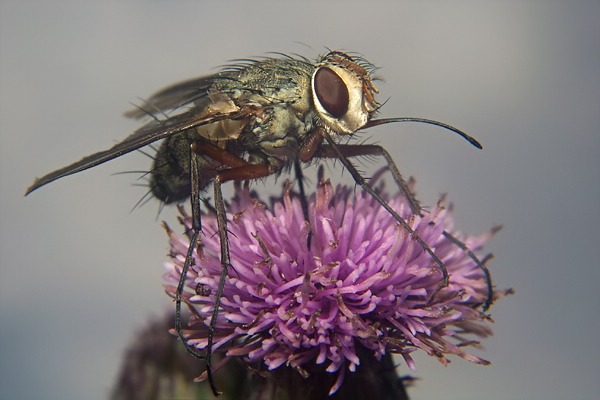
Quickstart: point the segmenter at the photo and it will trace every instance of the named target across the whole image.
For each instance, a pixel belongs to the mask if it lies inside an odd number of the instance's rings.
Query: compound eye
[[[335,118],[340,118],[345,114],[348,109],[349,101],[349,95],[347,87],[343,80],[332,70],[326,67],[322,67],[315,73],[314,82],[314,88],[317,98],[324,109]]]

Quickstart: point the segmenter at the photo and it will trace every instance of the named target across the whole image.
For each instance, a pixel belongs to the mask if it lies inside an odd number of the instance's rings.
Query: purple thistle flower
[[[381,183],[379,190],[383,197],[410,225],[446,265],[450,278],[450,285],[438,291],[442,275],[431,258],[400,224],[367,193],[339,186],[334,190],[329,181],[322,181],[309,201],[310,225],[305,221],[300,202],[287,184],[282,198],[273,198],[268,207],[245,187],[236,189],[237,196],[228,207],[228,225],[232,266],[225,284],[215,331],[213,351],[225,353],[217,367],[235,356],[252,365],[264,365],[270,371],[286,365],[306,376],[317,366],[337,377],[328,394],[333,394],[340,388],[346,374],[355,372],[361,361],[361,349],[367,349],[378,360],[388,353],[401,354],[411,369],[415,368],[411,353],[419,348],[445,364],[449,361],[446,356],[453,354],[472,362],[485,365],[489,362],[466,352],[463,347],[479,345],[468,336],[486,337],[493,332],[485,325],[491,319],[477,308],[486,300],[487,288],[482,271],[465,252],[443,235],[444,230],[452,232],[453,220],[441,201],[423,217],[413,215],[403,194],[387,196]],[[184,298],[192,313],[185,331],[188,344],[201,350],[207,346],[207,331],[221,270],[219,240],[216,217],[212,214],[203,215],[203,238],[188,274]],[[178,236],[165,224],[170,240],[172,260],[166,264],[167,293],[174,297],[189,241]],[[452,233],[472,250],[477,252],[493,232],[475,237]],[[182,212],[180,219],[188,231],[191,227],[191,219]],[[306,246],[310,231],[311,247]]]

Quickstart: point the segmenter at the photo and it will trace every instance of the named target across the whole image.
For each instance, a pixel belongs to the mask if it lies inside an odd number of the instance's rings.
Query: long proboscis
[[[390,123],[403,122],[412,122],[423,123],[437,126],[453,132],[461,136],[462,137],[475,147],[482,150],[482,145],[474,138],[459,129],[447,124],[437,121],[423,118],[411,117],[399,117],[397,118],[391,118],[371,120],[365,124],[362,129]]]

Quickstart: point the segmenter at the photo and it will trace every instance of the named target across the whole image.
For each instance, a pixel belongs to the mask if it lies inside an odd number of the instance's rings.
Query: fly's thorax
[[[291,108],[296,112],[301,115],[305,116],[309,113],[314,112],[312,101],[311,88],[311,77],[309,73],[305,75],[298,75],[296,79],[297,79],[297,87],[296,91],[298,95],[295,100],[296,101],[290,103]]]
[[[378,105],[374,96],[377,90],[373,84],[368,70],[348,55],[338,52],[331,52],[325,56],[317,66],[312,76],[311,87],[314,106],[321,123],[332,132],[341,135],[354,133],[368,122],[376,112]]]
[[[300,144],[309,132],[313,129],[314,119],[314,112],[299,113],[290,105],[281,104],[269,108],[268,115],[265,120],[263,120],[251,127],[247,135],[243,135],[247,139],[245,145],[249,152],[262,153],[269,161],[268,163],[276,170],[291,163],[296,157]]]
[[[228,73],[225,78],[216,80],[211,90],[226,95],[237,104],[252,104],[258,106],[267,106],[281,104],[292,105],[302,112],[307,111],[310,107],[307,95],[310,93],[310,80],[314,66],[306,61],[288,58],[284,59],[278,58],[267,58],[259,61],[250,61],[245,63],[233,64],[225,69]]]

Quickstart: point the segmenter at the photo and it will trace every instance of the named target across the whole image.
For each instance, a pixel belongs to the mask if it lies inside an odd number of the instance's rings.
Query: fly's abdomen
[[[156,198],[167,204],[181,202],[189,198],[191,191],[191,153],[190,146],[195,140],[190,137],[194,133],[188,134],[186,133],[175,135],[166,139],[161,145],[158,150],[155,157],[150,179],[150,185],[152,193]],[[207,186],[214,175],[216,166],[215,161],[201,155],[195,155],[195,159],[199,163],[200,171],[200,187],[201,189]]]

